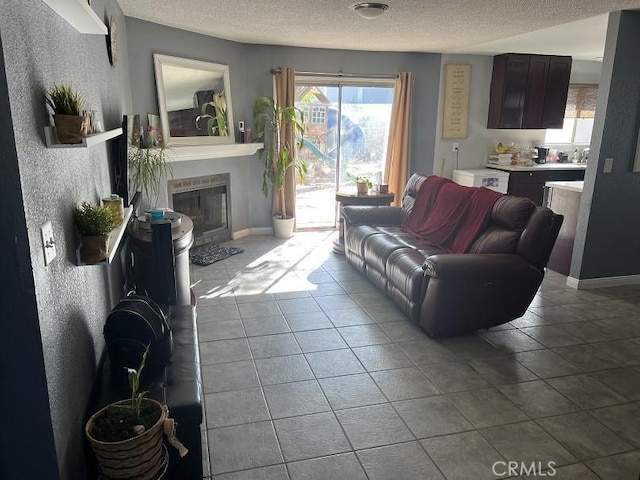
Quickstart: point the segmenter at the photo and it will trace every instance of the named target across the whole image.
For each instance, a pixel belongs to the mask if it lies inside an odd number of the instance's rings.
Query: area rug
[[[213,243],[208,243],[192,248],[189,253],[190,262],[196,265],[205,266],[227,258],[245,251],[243,248],[233,247],[226,247]]]

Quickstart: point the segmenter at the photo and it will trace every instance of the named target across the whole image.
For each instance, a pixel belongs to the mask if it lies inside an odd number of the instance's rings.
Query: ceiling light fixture
[[[357,14],[363,18],[370,20],[378,18],[386,12],[389,7],[387,4],[379,3],[357,3],[351,7]]]

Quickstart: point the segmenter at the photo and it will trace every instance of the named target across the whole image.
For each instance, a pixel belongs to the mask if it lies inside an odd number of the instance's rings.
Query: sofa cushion
[[[468,253],[513,253],[516,251],[522,232],[526,226],[528,221],[535,206],[533,202],[527,198],[508,196],[503,196],[496,201],[491,212],[488,224],[484,231],[480,234],[469,248]]]
[[[407,183],[404,190],[402,202],[402,222],[408,217],[412,210],[419,190],[422,184],[425,180],[426,176],[416,173],[411,176]]]
[[[421,299],[423,298],[426,287],[430,277],[424,275],[424,272],[422,267],[425,257],[413,248],[402,248],[392,252],[389,256],[387,260],[386,270],[387,274],[387,295],[413,320],[418,321],[420,316]]]
[[[521,233],[527,224],[532,213],[535,208],[535,204],[528,198],[511,196],[510,195],[499,198],[494,205],[489,220],[489,225],[501,227]]]

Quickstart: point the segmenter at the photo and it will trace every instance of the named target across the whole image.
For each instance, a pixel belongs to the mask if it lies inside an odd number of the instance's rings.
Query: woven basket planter
[[[85,433],[97,458],[101,473],[109,479],[119,480],[123,479],[132,480],[150,480],[156,476],[162,466],[162,452],[164,424],[168,417],[168,411],[167,407],[154,400],[147,398],[143,402],[155,404],[161,413],[159,419],[153,426],[140,435],[126,440],[115,442],[103,442],[94,438],[91,433],[95,419],[100,416],[108,409],[114,405],[130,404],[130,400],[119,401],[100,410],[91,417],[85,427]]]

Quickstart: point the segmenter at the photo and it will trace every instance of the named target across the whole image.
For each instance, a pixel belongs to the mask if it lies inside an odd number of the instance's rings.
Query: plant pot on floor
[[[63,144],[77,144],[82,143],[83,138],[86,137],[88,125],[88,121],[87,117],[72,115],[67,115],[57,114],[53,116],[56,129],[56,134],[59,142]]]
[[[109,235],[92,235],[90,236],[84,235],[80,237],[82,243],[80,250],[81,261],[87,264],[95,264],[106,259],[108,252]]]
[[[102,473],[109,479],[124,479],[149,480],[155,477],[163,466],[162,461],[162,455],[164,424],[168,417],[168,408],[156,401],[148,398],[143,400],[143,408],[146,412],[149,426],[142,433],[137,435],[131,432],[128,439],[113,441],[102,440],[106,438],[111,440],[114,430],[123,431],[119,425],[112,430],[110,425],[114,420],[127,422],[126,413],[132,411],[126,406],[131,405],[131,400],[125,400],[111,404],[94,414],[88,421],[85,427],[85,433],[97,458]],[[132,423],[139,421],[133,417]]]
[[[294,227],[295,219],[294,217],[285,218],[281,218],[277,216],[273,217],[274,232],[276,237],[285,239],[293,237],[293,231]]]

